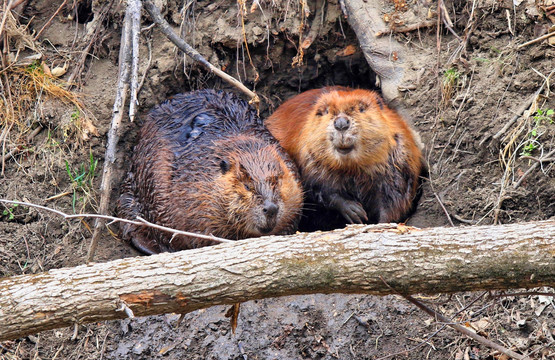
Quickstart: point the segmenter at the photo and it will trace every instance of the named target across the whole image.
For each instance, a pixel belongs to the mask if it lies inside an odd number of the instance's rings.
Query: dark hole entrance
[[[78,23],[83,24],[87,23],[93,20],[94,18],[94,14],[92,10],[92,1],[86,0],[85,1],[81,1],[77,4],[76,11],[76,19]]]

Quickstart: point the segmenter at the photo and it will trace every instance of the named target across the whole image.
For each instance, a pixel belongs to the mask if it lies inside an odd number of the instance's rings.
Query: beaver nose
[[[341,117],[343,116],[336,118],[334,122],[334,127],[339,131],[343,131],[347,130],[350,126],[350,120],[345,117]]]
[[[269,200],[266,200],[264,203],[263,211],[265,215],[268,219],[274,218],[277,215],[279,208],[275,203]]]

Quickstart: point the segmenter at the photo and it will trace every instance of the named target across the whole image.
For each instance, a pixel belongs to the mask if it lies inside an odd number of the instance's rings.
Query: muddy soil
[[[404,83],[401,102],[404,113],[421,135],[431,173],[417,211],[408,224],[420,227],[523,222],[555,217],[555,172],[549,160],[527,173],[537,160],[555,148],[555,124],[547,109],[555,109],[555,99],[546,88],[528,116],[522,116],[502,134],[495,136],[519,112],[519,108],[539,89],[555,63],[555,48],[545,40],[517,50],[517,45],[542,35],[555,21],[542,10],[550,1],[446,1],[454,32],[433,27],[390,35],[404,46],[411,59],[412,68]],[[232,333],[223,305],[187,314],[180,323],[176,314],[82,325],[75,329],[60,329],[1,343],[0,359],[398,359],[505,359],[504,357],[434,321],[401,298],[335,294],[287,297],[243,303],[236,334]],[[74,106],[46,96],[34,100],[25,119],[9,129],[3,145],[4,153],[16,149],[2,164],[0,198],[23,200],[69,212],[95,212],[106,139],[116,87],[123,5],[113,1],[78,1],[62,6],[62,0],[24,2],[19,21],[37,34],[61,5],[61,11],[43,31],[34,50],[13,41],[12,52],[21,45],[20,58],[42,51],[42,62],[52,69],[69,65],[63,80],[77,82],[85,110],[76,113]],[[379,90],[379,81],[366,62],[355,35],[344,18],[337,1],[308,1],[305,8],[293,1],[249,2],[243,18],[236,3],[199,1],[160,2],[167,20],[206,58],[257,91],[262,98],[261,115],[266,116],[284,100],[298,92],[331,84]],[[450,296],[422,297],[430,306],[445,315],[475,328],[479,333],[513,350],[531,354],[530,359],[555,359],[555,307],[553,298],[535,295],[492,297],[488,294],[466,293]],[[67,222],[54,215],[21,206],[5,206],[0,213],[0,276],[28,274],[84,263],[93,222]],[[199,88],[233,89],[181,55],[144,16],[141,43],[141,74],[146,73],[140,96],[140,115],[172,94]],[[436,2],[383,1],[383,15],[398,26],[427,21],[428,13],[435,19]],[[97,249],[96,261],[106,261],[140,254],[106,230]],[[135,140],[138,124],[125,122],[119,147],[114,202]],[[99,134],[83,131],[86,117]],[[43,129],[31,138],[27,138],[39,125]],[[80,62],[83,51],[92,54]]]

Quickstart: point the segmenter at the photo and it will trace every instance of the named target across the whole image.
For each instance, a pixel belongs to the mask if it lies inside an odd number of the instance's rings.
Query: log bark
[[[42,274],[17,276],[0,279],[0,341],[16,338],[41,331],[80,323],[172,312],[183,313],[220,304],[231,304],[257,299],[297,294],[326,293],[362,293],[384,295],[398,292],[403,294],[424,293],[445,293],[463,291],[555,286],[555,220],[541,222],[496,226],[418,229],[390,224],[367,226],[353,226],[333,232],[302,233],[290,236],[258,238],[181,252],[139,257],[53,270]]]

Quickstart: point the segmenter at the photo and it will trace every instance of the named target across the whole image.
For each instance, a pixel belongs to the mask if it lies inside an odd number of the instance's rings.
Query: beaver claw
[[[332,206],[346,219],[348,223],[353,224],[361,224],[368,221],[367,213],[361,203],[356,201],[348,200],[338,195],[335,195],[332,201]]]

